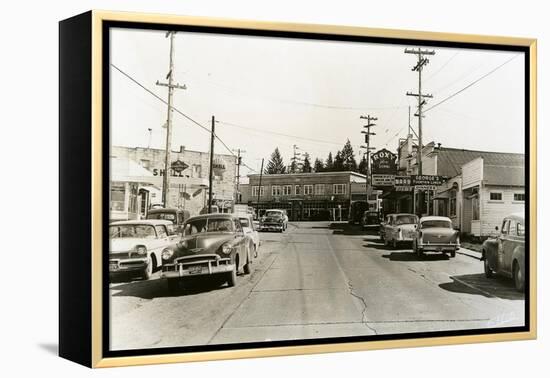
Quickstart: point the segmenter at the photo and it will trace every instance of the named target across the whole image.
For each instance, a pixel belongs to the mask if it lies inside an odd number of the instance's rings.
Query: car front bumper
[[[436,243],[428,243],[424,244],[418,244],[418,248],[424,251],[443,252],[451,252],[456,251],[460,249],[460,244]]]
[[[206,255],[202,256],[198,255],[194,255],[177,259],[176,262],[170,264],[168,263],[163,264],[162,269],[161,277],[166,278],[182,278],[200,276],[206,276],[222,274],[233,271],[236,267],[231,261],[230,258],[221,258],[217,255]]]
[[[125,273],[140,272],[146,271],[148,263],[148,259],[145,257],[143,258],[116,259],[109,259],[109,274],[113,275]]]
[[[260,230],[263,231],[275,231],[282,230],[283,228],[283,224],[281,223],[279,224],[261,224],[260,226]]]

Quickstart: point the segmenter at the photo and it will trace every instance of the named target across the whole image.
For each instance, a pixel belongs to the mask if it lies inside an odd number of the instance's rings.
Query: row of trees
[[[303,173],[320,172],[334,172],[349,171],[367,174],[367,161],[364,155],[358,164],[357,163],[353,149],[349,140],[347,141],[341,150],[338,150],[334,157],[330,151],[326,160],[316,157],[312,166],[310,155],[306,152],[302,164],[297,164],[294,159],[288,168],[285,164],[278,148],[275,148],[264,170],[265,174]]]

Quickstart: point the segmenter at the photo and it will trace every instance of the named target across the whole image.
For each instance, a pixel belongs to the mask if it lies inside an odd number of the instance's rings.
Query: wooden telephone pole
[[[156,85],[163,86],[168,88],[168,103],[166,127],[167,130],[165,152],[165,159],[162,192],[162,200],[164,207],[168,207],[170,187],[171,167],[171,151],[172,129],[172,113],[173,93],[174,89],[186,89],[186,85],[173,84],[174,56],[174,39],[175,31],[170,31],[166,33],[166,38],[170,37],[170,50],[169,71],[165,78],[169,81],[166,83],[162,83],[157,80]]]
[[[370,174],[370,151],[376,148],[370,146],[370,142],[371,136],[376,135],[375,133],[370,131],[370,128],[376,126],[376,124],[371,122],[379,120],[377,118],[369,115],[365,116],[360,116],[360,119],[366,119],[368,123],[362,127],[367,130],[361,130],[361,134],[365,134],[365,145],[359,146],[367,151],[363,154],[366,154],[367,158],[367,162],[366,183],[365,181],[366,187],[366,201],[368,201],[369,188],[368,181]]]
[[[423,50],[420,48],[416,49],[405,49],[404,53],[417,55],[417,64],[411,69],[418,72],[418,93],[407,92],[407,96],[413,96],[418,98],[418,112],[414,115],[418,117],[418,146],[417,153],[418,175],[423,175],[422,158],[423,147],[422,136],[422,121],[423,117],[422,110],[423,106],[426,105],[426,98],[432,98],[433,96],[429,94],[422,94],[422,75],[423,67],[429,63],[429,59],[424,56],[429,55],[434,55],[436,51],[430,50]],[[422,214],[423,200],[423,192],[419,192],[419,198],[420,208],[418,212],[420,216]],[[413,196],[415,196],[415,192],[413,190]]]

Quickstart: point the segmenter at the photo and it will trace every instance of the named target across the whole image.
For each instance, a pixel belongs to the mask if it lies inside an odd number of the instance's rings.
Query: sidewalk
[[[459,251],[456,252],[476,259],[481,260],[482,255],[481,250],[482,246],[481,244],[466,242],[461,242],[461,247]]]

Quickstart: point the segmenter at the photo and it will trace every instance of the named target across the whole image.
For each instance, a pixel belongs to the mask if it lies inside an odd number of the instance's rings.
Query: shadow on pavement
[[[389,254],[382,255],[383,258],[387,258],[391,261],[397,261],[401,262],[408,261],[441,261],[450,259],[448,255],[439,253],[433,254],[425,254],[420,257],[411,251],[407,251],[403,252],[393,252]]]
[[[457,293],[462,293],[474,295],[480,295],[487,298],[496,297],[509,300],[523,300],[525,297],[524,293],[516,291],[513,280],[502,277],[492,278],[486,278],[484,274],[470,274],[468,275],[451,276],[452,282],[444,283],[439,285],[442,289]]]
[[[360,225],[354,225],[343,223],[332,223],[327,227],[332,230],[334,235],[378,235],[378,228],[364,228]]]
[[[150,299],[193,295],[220,289],[221,290],[226,287],[222,281],[223,280],[203,279],[196,279],[185,282],[176,293],[169,290],[167,283],[165,279],[153,279],[146,281],[136,281],[110,287],[110,290],[118,291],[111,296],[115,297],[124,297],[128,296],[137,297],[143,299]]]

